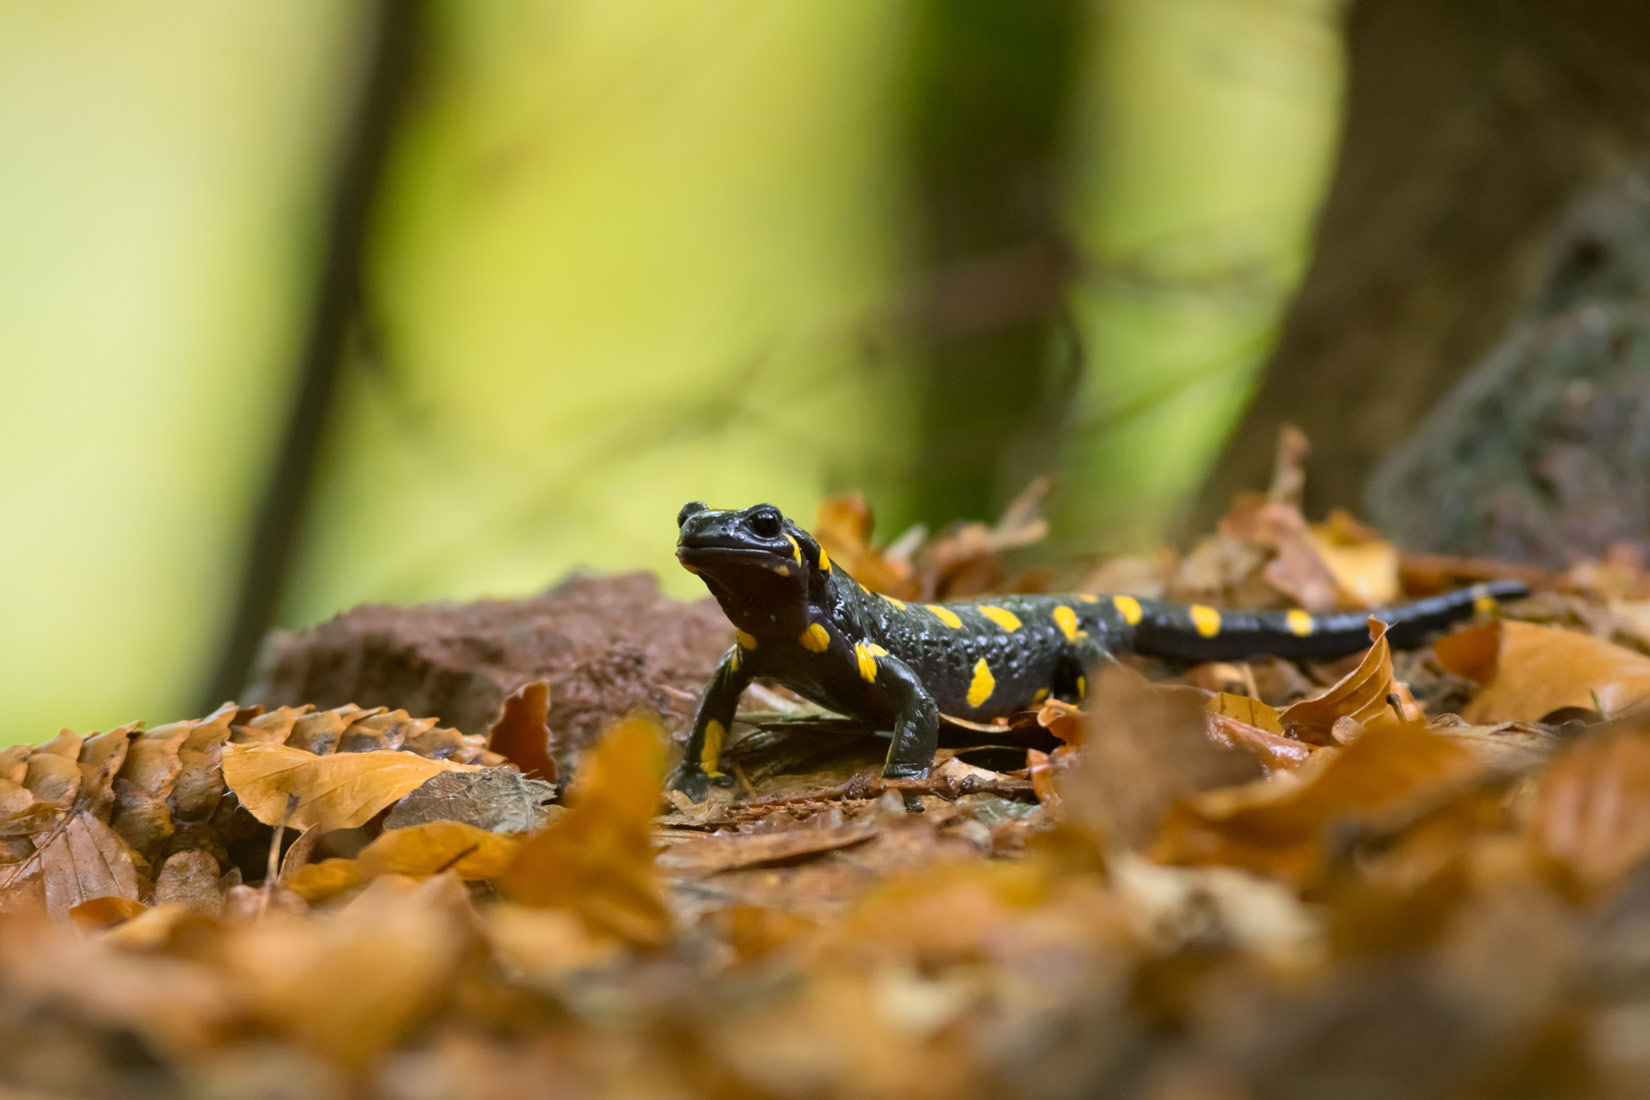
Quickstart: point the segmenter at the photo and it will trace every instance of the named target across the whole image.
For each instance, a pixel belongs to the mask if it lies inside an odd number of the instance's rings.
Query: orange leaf
[[[1314,746],[1221,714],[1210,714],[1206,721],[1206,733],[1210,740],[1223,747],[1245,749],[1269,769],[1293,770],[1305,762],[1314,750]]]
[[[499,890],[510,899],[531,906],[565,908],[577,914],[591,931],[610,935],[639,946],[657,946],[670,938],[671,918],[654,864],[652,820],[660,798],[664,758],[661,727],[649,719],[631,718],[620,723],[586,754],[563,816],[525,842],[509,871],[498,880]]]
[[[324,901],[385,873],[421,877],[448,871],[467,881],[497,878],[508,870],[523,842],[516,836],[491,832],[463,822],[438,820],[387,830],[365,847],[355,859],[334,859],[301,867],[284,878],[282,885],[313,903]]]
[[[1351,518],[1345,511],[1332,512],[1325,523],[1309,527],[1309,538],[1319,557],[1332,574],[1339,590],[1366,607],[1396,601],[1402,595],[1399,580],[1399,554],[1395,546]]]
[[[1321,861],[1327,835],[1336,823],[1375,821],[1457,783],[1482,768],[1473,752],[1413,725],[1392,722],[1375,725],[1348,747],[1333,752],[1323,767],[1305,778],[1279,777],[1245,787],[1214,791],[1178,802],[1165,818],[1153,851],[1160,862],[1232,865],[1296,880],[1311,878]]]
[[[1282,729],[1302,740],[1325,745],[1336,743],[1332,731],[1337,719],[1349,717],[1366,724],[1391,709],[1386,697],[1392,693],[1404,694],[1394,679],[1389,642],[1385,640],[1386,624],[1372,617],[1369,621],[1373,641],[1371,646],[1355,669],[1316,697],[1300,700],[1284,709],[1281,715]]]
[[[409,752],[387,750],[319,756],[281,744],[225,745],[222,765],[225,782],[251,814],[265,824],[274,825],[284,820],[299,831],[317,827],[326,830],[358,827],[441,771],[476,771],[475,766],[422,757]],[[298,797],[289,817],[287,811],[290,797]]]
[[[1280,714],[1276,709],[1262,701],[1251,697],[1221,691],[1210,699],[1206,708],[1211,715],[1223,716],[1270,733],[1282,735],[1283,729]]]
[[[1541,776],[1525,832],[1538,853],[1553,864],[1569,886],[1585,896],[1596,896],[1614,886],[1650,855],[1650,740],[1643,730],[1615,728],[1582,740],[1555,758]]]
[[[1438,657],[1447,669],[1483,683],[1483,690],[1465,707],[1464,716],[1471,722],[1490,723],[1511,720],[1537,720],[1564,707],[1592,708],[1601,705],[1606,714],[1615,714],[1650,696],[1650,658],[1631,650],[1572,630],[1508,620],[1450,635],[1438,644]]]
[[[813,533],[830,558],[868,589],[895,597],[915,598],[917,590],[909,561],[888,555],[874,547],[870,540],[873,524],[872,513],[862,493],[829,496],[821,502]]]
[[[550,709],[550,685],[543,681],[532,681],[522,686],[505,700],[502,713],[489,732],[487,748],[498,753],[528,776],[554,782],[558,775],[558,766],[550,750],[553,734],[548,721]]]

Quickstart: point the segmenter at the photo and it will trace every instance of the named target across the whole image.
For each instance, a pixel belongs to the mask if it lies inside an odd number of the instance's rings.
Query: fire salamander
[[[883,776],[896,779],[926,777],[932,764],[941,713],[983,722],[1037,705],[1051,695],[1079,701],[1085,693],[1085,676],[1100,660],[1124,651],[1200,662],[1250,656],[1323,657],[1353,653],[1368,646],[1367,613],[1246,612],[1160,603],[1123,595],[1019,595],[940,604],[912,604],[870,592],[833,564],[814,538],[767,503],[740,510],[713,510],[693,501],[679,511],[678,561],[705,582],[737,630],[735,645],[726,653],[702,696],[674,787],[699,800],[710,783],[728,784],[719,760],[740,696],[753,678],[769,678],[826,707],[893,731]],[[1413,644],[1434,629],[1493,607],[1498,599],[1526,593],[1517,582],[1494,582],[1374,612],[1390,624],[1387,636],[1395,645]]]

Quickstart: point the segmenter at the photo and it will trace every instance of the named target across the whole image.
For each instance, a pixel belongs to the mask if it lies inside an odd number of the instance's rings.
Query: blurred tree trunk
[[[1310,509],[1357,504],[1371,466],[1501,335],[1525,302],[1541,247],[1568,197],[1596,180],[1645,134],[1650,118],[1650,2],[1639,0],[1361,0],[1350,13],[1347,121],[1336,175],[1319,222],[1314,259],[1253,402],[1204,487],[1191,522],[1202,531],[1222,513],[1234,492],[1265,485],[1279,424],[1298,423],[1314,445],[1307,486]]]
[[[916,346],[917,399],[911,425],[924,468],[883,512],[891,531],[914,519],[939,524],[959,517],[992,515],[1033,476],[1055,465],[1061,402],[1050,392],[1069,369],[1057,356],[1062,290],[1070,268],[1060,218],[1059,174],[1071,88],[1077,75],[1083,6],[1075,0],[1039,0],[1005,5],[998,0],[925,0],[914,23],[909,117],[912,195],[918,214],[919,267],[897,318]]]

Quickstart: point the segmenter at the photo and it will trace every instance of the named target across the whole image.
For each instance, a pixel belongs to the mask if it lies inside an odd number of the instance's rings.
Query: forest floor
[[[1650,575],[1625,559],[1548,574],[1483,562],[1408,556],[1343,515],[1308,525],[1287,468],[1269,493],[1243,499],[1193,551],[1010,577],[1002,555],[1041,536],[1033,497],[999,522],[874,547],[865,510],[851,498],[828,502],[815,530],[836,561],[866,585],[911,600],[1075,586],[1245,607],[1367,607],[1494,578],[1524,579],[1536,593],[1416,651],[1372,647],[1341,662],[1259,661],[1174,668],[1142,660],[1099,677],[1081,707],[1053,701],[998,726],[949,725],[933,779],[899,785],[878,780],[885,739],[774,690],[756,691],[729,751],[738,782],[700,804],[660,793],[674,738],[729,629],[622,580],[579,582],[577,611],[540,678],[484,676],[503,700],[484,730],[336,697],[225,707],[197,721],[78,734],[0,751],[0,1083],[23,1096],[203,1096],[1068,1097],[1636,1097],[1650,1092]],[[601,660],[634,630],[684,639],[675,653]],[[451,647],[443,661],[487,663],[503,650]],[[604,635],[604,599],[627,609]]]

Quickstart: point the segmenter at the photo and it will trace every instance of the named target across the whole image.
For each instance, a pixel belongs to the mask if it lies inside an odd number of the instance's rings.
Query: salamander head
[[[806,626],[808,604],[824,593],[829,569],[821,569],[819,545],[808,532],[790,521],[774,506],[762,503],[742,510],[714,510],[699,502],[689,502],[679,511],[677,558],[686,569],[700,576],[735,625],[755,635],[787,632],[799,622]]]

